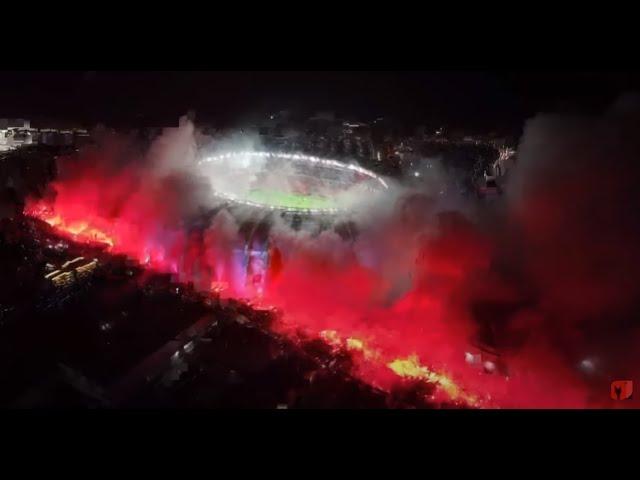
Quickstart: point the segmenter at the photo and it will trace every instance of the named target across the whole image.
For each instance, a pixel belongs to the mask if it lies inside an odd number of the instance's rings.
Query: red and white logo
[[[633,390],[633,382],[630,380],[616,380],[611,383],[611,398],[615,400],[626,400],[632,398]]]

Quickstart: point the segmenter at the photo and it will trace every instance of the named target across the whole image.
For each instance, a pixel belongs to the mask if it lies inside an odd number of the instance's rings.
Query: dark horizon
[[[0,117],[25,117],[35,121],[55,121],[77,123],[88,126],[98,123],[124,127],[169,125],[190,110],[195,111],[198,121],[223,126],[239,126],[248,116],[273,110],[290,109],[306,112],[332,110],[355,119],[366,119],[381,115],[391,116],[409,124],[439,123],[477,130],[519,130],[526,119],[541,111],[597,112],[605,108],[622,94],[640,90],[640,73],[592,72],[485,72],[481,71],[429,72],[264,72],[187,72],[65,71],[15,72],[0,73]]]

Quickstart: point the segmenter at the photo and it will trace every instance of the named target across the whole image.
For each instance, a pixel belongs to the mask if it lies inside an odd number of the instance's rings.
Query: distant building
[[[30,128],[30,121],[23,119],[16,119],[0,118],[0,151],[5,151],[13,149],[20,145],[32,143],[32,138],[29,132]]]
[[[0,151],[5,151],[12,150],[21,146],[35,144],[53,146],[81,146],[91,142],[91,135],[87,130],[78,128],[32,128],[30,120],[22,119],[14,119],[0,118]]]
[[[30,121],[23,119],[16,119],[0,118],[0,130],[8,130],[12,129],[29,130],[30,128]]]

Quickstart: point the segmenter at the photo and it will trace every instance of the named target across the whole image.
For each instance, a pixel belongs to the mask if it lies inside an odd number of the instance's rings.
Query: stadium
[[[241,243],[233,249],[233,258],[226,270],[232,273],[228,279],[232,291],[239,295],[259,296],[265,288],[274,266],[274,255],[278,259],[275,263],[285,262],[289,253],[274,236],[273,227],[277,217],[294,230],[304,230],[312,236],[328,231],[333,231],[347,243],[353,242],[358,234],[358,225],[353,220],[358,212],[384,196],[390,188],[383,179],[374,173],[359,166],[338,161],[300,154],[258,151],[237,151],[203,157],[198,163],[200,171],[210,182],[214,196],[223,202],[215,210],[215,215],[224,210],[231,213],[239,224],[239,239]]]
[[[356,210],[372,200],[372,195],[377,195],[388,189],[386,182],[375,174],[361,167],[332,160],[298,154],[270,152],[254,152],[244,151],[227,153],[203,158],[199,163],[201,170],[210,180],[214,193],[217,197],[234,204],[275,211],[311,215],[331,215]]]

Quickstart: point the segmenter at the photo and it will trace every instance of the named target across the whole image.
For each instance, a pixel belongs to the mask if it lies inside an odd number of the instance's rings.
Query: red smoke
[[[616,407],[608,398],[610,380],[632,379],[638,336],[636,310],[639,293],[638,221],[628,207],[636,198],[633,172],[637,173],[637,136],[618,136],[628,125],[624,120],[598,119],[582,120],[540,117],[527,126],[519,151],[519,162],[509,184],[508,208],[491,221],[472,221],[458,212],[437,212],[437,201],[419,195],[399,204],[396,216],[378,220],[368,238],[358,239],[354,249],[369,247],[376,264],[367,266],[346,243],[329,233],[314,239],[279,228],[273,233],[272,268],[263,301],[281,307],[285,313],[276,328],[294,335],[321,337],[334,347],[351,351],[355,375],[388,390],[404,377],[409,381],[419,379],[438,385],[433,400],[489,407]],[[110,249],[196,284],[201,289],[233,282],[230,255],[238,230],[226,213],[219,214],[203,233],[188,233],[188,222],[205,196],[191,176],[171,170],[165,161],[159,170],[152,157],[142,161],[127,161],[132,147],[120,145],[94,148],[76,160],[64,159],[61,178],[52,185],[55,196],[28,204],[26,211],[85,241],[109,239]],[[465,357],[465,352],[476,353],[475,344],[489,345],[500,354],[498,372],[488,373]],[[580,370],[580,361],[593,358],[594,372]],[[153,155],[163,155],[156,145]],[[176,133],[177,143],[185,139]]]

